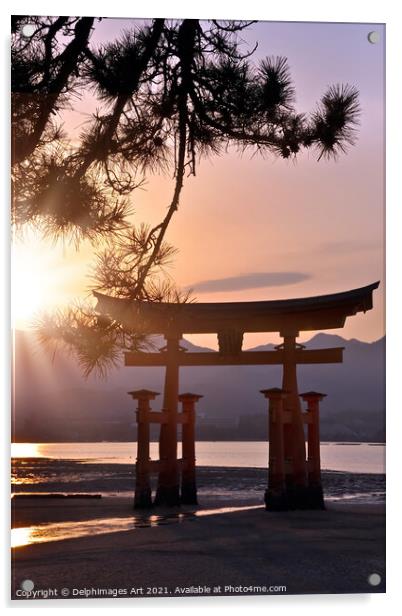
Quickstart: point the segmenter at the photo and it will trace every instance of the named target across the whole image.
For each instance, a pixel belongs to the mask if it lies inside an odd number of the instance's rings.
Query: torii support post
[[[264,496],[265,505],[267,510],[278,511],[287,510],[289,506],[286,488],[285,477],[284,433],[284,426],[283,407],[285,395],[282,389],[276,388],[261,390],[261,392],[269,401],[269,455],[268,478],[268,486]]]
[[[320,452],[319,414],[319,404],[327,394],[311,391],[300,394],[303,401],[307,402],[308,425],[308,480],[310,504],[310,508],[315,509],[325,509],[321,479]]]
[[[183,462],[181,482],[181,502],[184,504],[198,504],[197,497],[196,476],[195,453],[195,403],[204,396],[191,393],[184,393],[179,396],[179,400],[182,404],[182,411],[186,418],[182,426],[182,454]]]
[[[284,441],[285,459],[292,472],[286,472],[286,486],[290,509],[304,509],[309,508],[309,492],[307,484],[307,472],[304,427],[297,380],[297,351],[304,348],[296,343],[296,337],[300,333],[286,331],[280,335],[284,338],[283,344],[278,347],[283,349],[283,378],[282,387],[287,393],[284,408],[290,415],[291,421],[286,423],[284,430]]]
[[[161,425],[159,448],[159,455],[161,463],[161,467],[158,479],[158,484],[154,504],[158,505],[175,506],[180,505],[179,478],[178,474],[177,453],[177,421],[180,355],[182,352],[179,345],[180,336],[166,336],[166,348],[161,354],[165,356],[166,365],[163,408],[168,413],[168,420],[166,424]]]
[[[134,504],[134,509],[143,508],[150,508],[152,505],[152,496],[150,480],[150,428],[149,413],[151,409],[150,405],[150,401],[155,399],[159,393],[143,389],[135,391],[128,392],[133,399],[138,401],[137,413],[137,447],[136,478]]]

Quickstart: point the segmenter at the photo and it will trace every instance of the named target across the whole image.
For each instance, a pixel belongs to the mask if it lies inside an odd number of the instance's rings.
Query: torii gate
[[[214,303],[150,303],[111,297],[95,292],[98,301],[97,310],[131,329],[148,335],[163,334],[167,344],[159,353],[125,352],[125,366],[165,366],[165,381],[162,412],[151,411],[149,402],[159,394],[143,390],[129,392],[138,402],[138,453],[137,457],[135,507],[148,507],[152,504],[174,506],[183,503],[196,503],[194,411],[195,402],[202,396],[190,393],[179,396],[179,368],[185,366],[269,365],[279,364],[283,366],[282,388],[261,390],[269,402],[269,467],[268,488],[265,494],[266,508],[271,510],[324,508],[320,474],[318,405],[324,394],[309,392],[299,395],[297,379],[297,364],[338,363],[343,361],[343,347],[309,350],[296,342],[299,332],[342,328],[347,317],[372,309],[372,293],[380,285],[376,282],[368,286],[336,294],[296,299],[252,302]],[[242,351],[243,334],[247,332],[278,332],[284,341],[272,351]],[[179,345],[183,334],[218,333],[219,352],[188,353]],[[149,423],[160,423],[159,461],[149,461]],[[177,460],[177,423],[183,424],[183,460]],[[149,475],[151,471],[157,471],[159,475],[155,499],[152,503]],[[308,458],[306,459],[304,424],[308,429]],[[307,413],[302,412],[300,397],[307,402]],[[178,412],[178,402],[183,404],[183,413]]]

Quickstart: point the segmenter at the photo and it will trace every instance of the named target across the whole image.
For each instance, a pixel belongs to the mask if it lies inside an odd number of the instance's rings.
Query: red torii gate
[[[307,403],[307,413],[302,412],[297,381],[297,364],[336,363],[343,361],[343,347],[308,350],[295,341],[300,332],[344,327],[346,317],[372,309],[372,293],[380,284],[376,282],[368,286],[341,293],[307,298],[256,302],[210,303],[150,303],[110,297],[96,292],[97,310],[131,329],[148,335],[163,334],[167,344],[159,353],[125,352],[125,366],[164,366],[166,370],[162,412],[151,411],[149,403],[158,393],[141,390],[129,393],[138,401],[138,454],[137,458],[135,507],[148,507],[152,504],[174,506],[183,503],[196,503],[194,411],[195,403],[201,396],[189,393],[179,396],[179,366],[269,365],[278,364],[283,366],[282,389],[269,389],[261,391],[269,401],[269,475],[265,501],[267,509],[324,508],[320,474],[318,405],[324,394],[309,392],[300,395]],[[242,351],[243,334],[247,332],[278,332],[284,342],[273,351]],[[183,334],[218,333],[219,352],[188,353],[179,345]],[[160,461],[149,461],[149,425],[153,422],[160,424]],[[177,460],[177,423],[183,424],[183,460]],[[153,504],[148,474],[156,470],[159,475],[157,492]],[[304,424],[308,429],[308,458],[306,459]],[[183,404],[183,412],[178,412],[178,402]]]

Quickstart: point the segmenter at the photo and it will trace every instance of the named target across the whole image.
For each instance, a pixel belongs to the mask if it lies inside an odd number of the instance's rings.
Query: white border
[[[2,326],[0,336],[1,359],[0,372],[3,401],[1,408],[4,419],[3,434],[5,453],[2,457],[3,471],[3,485],[8,485],[8,441],[9,427],[6,417],[9,406],[9,336],[10,326],[8,302],[9,266],[8,248],[9,238],[8,210],[6,205],[9,201],[9,153],[6,145],[9,132],[9,98],[8,94],[9,48],[9,14],[70,15],[98,15],[102,13],[117,17],[178,17],[253,19],[276,21],[316,21],[386,23],[387,31],[387,302],[387,514],[388,542],[387,595],[336,595],[216,598],[212,599],[146,600],[137,599],[133,601],[87,600],[25,603],[9,602],[9,574],[7,542],[9,524],[8,515],[9,504],[8,491],[3,495],[3,537],[6,541],[2,564],[7,569],[0,577],[3,585],[2,594],[6,609],[40,611],[47,608],[65,608],[76,611],[99,609],[125,609],[137,611],[162,610],[166,616],[186,609],[197,615],[206,609],[214,611],[226,608],[236,613],[248,607],[258,613],[266,613],[266,609],[299,616],[325,611],[330,614],[346,608],[368,616],[391,604],[397,605],[400,568],[396,542],[400,533],[400,458],[402,430],[399,384],[401,368],[399,349],[401,338],[400,314],[402,307],[401,289],[402,283],[400,274],[402,267],[400,246],[402,242],[401,164],[402,124],[400,111],[402,102],[401,62],[402,54],[398,3],[390,0],[353,2],[349,0],[339,0],[335,3],[311,0],[288,0],[284,2],[266,3],[256,0],[236,4],[228,0],[205,0],[195,3],[172,0],[168,2],[150,0],[140,4],[118,0],[103,4],[93,0],[61,2],[57,3],[40,0],[34,2],[6,0],[1,6],[2,50],[2,91],[0,116],[2,141],[0,169],[2,174],[2,193],[1,257],[3,288],[0,304]]]

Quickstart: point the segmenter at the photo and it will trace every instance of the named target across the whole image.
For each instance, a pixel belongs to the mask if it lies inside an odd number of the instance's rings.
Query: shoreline
[[[12,598],[47,598],[43,596],[20,597],[22,580],[33,580],[37,589],[67,589],[71,598],[82,598],[87,589],[167,588],[166,596],[175,596],[175,587],[191,589],[184,594],[192,595],[191,587],[286,585],[286,594],[385,592],[385,475],[323,471],[322,476],[327,510],[321,511],[266,512],[263,497],[267,482],[267,470],[253,467],[197,467],[199,507],[181,505],[171,509],[155,507],[149,510],[133,510],[134,469],[132,464],[101,464],[35,459],[19,465],[15,476],[22,482],[14,486],[17,494],[28,491],[40,493],[40,498],[28,496],[12,498],[12,523],[21,545],[12,549]],[[367,577],[377,572],[383,580],[377,587],[370,587]],[[65,493],[71,497],[46,497],[46,492]],[[86,498],[90,492],[103,493],[101,498]],[[26,484],[32,478],[36,483]]]
[[[13,549],[13,598],[25,578],[34,580],[36,588],[68,588],[72,597],[73,589],[98,588],[166,587],[171,597],[176,586],[188,587],[225,585],[286,585],[286,593],[334,593],[385,592],[385,505],[334,504],[330,502],[326,511],[266,512],[263,507],[205,515],[178,520],[168,519],[161,524],[140,526],[132,529],[33,544]],[[20,521],[52,519],[98,519],[102,515],[112,519],[120,516],[133,517],[132,500],[114,498],[78,505],[78,500],[60,508],[60,502],[30,504]],[[378,572],[382,580],[378,586],[370,587],[367,577]],[[224,504],[212,499],[201,510]],[[152,515],[159,513],[163,519],[163,510],[152,510]]]
[[[81,494],[85,493],[93,495],[100,494],[105,497],[114,496],[128,496],[133,495],[135,483],[135,469],[134,464],[100,463],[72,460],[59,460],[30,458],[19,460],[13,463],[13,482],[12,490],[14,494],[47,493]],[[245,499],[252,504],[263,503],[263,495],[267,485],[268,469],[253,467],[197,466],[198,495],[201,501],[211,496],[232,500],[236,503]],[[383,502],[385,498],[385,475],[376,473],[350,473],[342,471],[321,471],[322,483],[326,499],[334,501],[344,499],[368,502]],[[155,489],[156,476],[152,476],[152,482]]]

